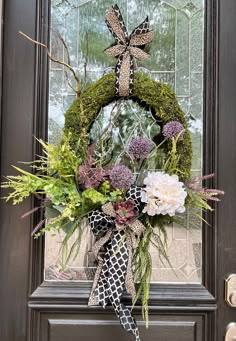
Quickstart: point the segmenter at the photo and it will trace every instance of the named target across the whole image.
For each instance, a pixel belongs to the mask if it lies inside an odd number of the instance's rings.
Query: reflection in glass
[[[129,31],[149,15],[151,26],[155,32],[155,37],[150,47],[150,58],[144,62],[137,64],[153,79],[169,84],[176,93],[179,103],[188,116],[193,143],[193,162],[192,171],[193,175],[199,175],[202,169],[203,99],[203,41],[204,5],[203,0],[169,0],[165,1],[151,0],[116,0],[121,9]],[[51,49],[54,56],[67,62],[69,54],[71,64],[78,74],[83,89],[103,75],[106,70],[114,66],[115,60],[105,55],[102,51],[114,42],[104,21],[104,12],[115,2],[111,0],[52,0],[51,14],[52,18]],[[144,108],[131,101],[123,102],[113,111],[114,103],[102,109],[90,133],[91,140],[95,139],[110,120],[112,124],[104,136],[108,149],[113,151],[112,159],[116,162],[125,157],[126,147],[131,138],[140,134],[154,141],[160,129],[148,108]],[[168,227],[168,251],[174,271],[170,269],[168,264],[162,264],[157,253],[152,252],[153,264],[152,281],[179,282],[201,282],[201,251],[202,245],[201,226],[186,229],[178,226]],[[82,249],[77,257],[63,273],[60,267],[59,250],[63,235],[52,236],[46,235],[45,258],[45,280],[92,280],[94,273],[95,262],[91,251],[92,239],[89,229],[85,227]],[[50,63],[49,117],[49,138],[51,142],[56,131],[59,136],[64,123],[63,114],[75,98],[74,87],[74,80],[65,71],[63,67],[54,63]],[[148,165],[151,169],[154,162],[150,157]],[[61,37],[66,42],[67,50],[63,44]]]
[[[112,103],[101,110],[90,131],[90,138],[91,142],[97,141],[102,134],[101,142],[105,151],[108,160],[112,163],[121,163],[126,164],[127,158],[130,159],[128,152],[128,146],[132,139],[139,136],[146,137],[150,142],[153,152],[156,145],[154,141],[159,136],[160,128],[149,109],[141,106],[131,100],[122,100],[124,101]],[[153,157],[148,159],[147,168],[153,168],[156,163],[154,163]],[[98,159],[100,158],[99,147],[95,151]],[[153,167],[152,167],[151,163],[153,163]]]

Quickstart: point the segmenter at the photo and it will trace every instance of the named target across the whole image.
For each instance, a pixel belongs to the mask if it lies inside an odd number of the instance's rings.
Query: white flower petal
[[[143,212],[151,216],[159,214],[174,216],[177,213],[183,213],[185,210],[185,200],[187,196],[187,193],[184,187],[184,183],[180,182],[178,175],[173,175],[171,176],[163,172],[149,172],[147,176],[144,180],[144,183],[146,186],[142,193],[141,197],[141,201],[147,204],[144,209]]]

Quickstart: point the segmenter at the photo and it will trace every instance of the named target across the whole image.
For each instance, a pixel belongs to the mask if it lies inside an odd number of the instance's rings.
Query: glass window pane
[[[193,175],[201,175],[202,165],[203,107],[203,60],[204,4],[203,0],[171,0],[167,1],[147,0],[121,0],[116,1],[122,12],[129,31],[130,32],[149,14],[151,26],[155,32],[155,37],[150,47],[150,58],[144,62],[139,62],[138,67],[143,69],[153,79],[169,84],[176,93],[179,103],[189,119],[193,143],[193,162],[192,171]],[[51,7],[51,48],[53,55],[57,58],[68,62],[68,56],[84,87],[100,78],[106,70],[114,66],[115,60],[105,55],[102,51],[113,43],[113,39],[107,28],[104,19],[105,11],[113,4],[113,0],[51,0]],[[173,269],[166,263],[162,263],[156,251],[152,249],[153,267],[152,282],[177,282],[186,283],[201,282],[202,269],[202,234],[200,224],[193,228],[189,226],[189,218],[187,214],[188,229],[178,226],[167,227],[168,241],[167,249]],[[79,253],[65,271],[61,270],[59,254],[63,233],[54,236],[47,234],[45,248],[45,280],[92,280],[95,270],[95,263],[91,250],[93,242],[89,228],[85,226],[83,240]],[[115,161],[119,162],[125,147],[132,137],[137,136],[140,132],[152,141],[158,133],[158,126],[154,123],[150,112],[131,101],[125,101],[114,119],[112,134],[114,142],[113,146]],[[50,63],[49,118],[49,139],[52,143],[55,130],[59,135],[64,123],[64,118],[63,114],[75,98],[74,87],[74,81],[62,66],[54,63]],[[91,138],[95,138],[110,118],[112,104],[102,109],[91,131]],[[76,240],[76,234],[71,241],[71,246]],[[63,40],[67,44],[67,49],[63,44]]]

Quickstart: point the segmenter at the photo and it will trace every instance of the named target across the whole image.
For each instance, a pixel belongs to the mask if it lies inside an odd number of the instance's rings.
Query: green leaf
[[[70,247],[69,254],[68,256],[68,243],[70,239],[75,232],[78,227],[81,228],[79,227],[80,221],[81,220],[77,220],[73,222],[69,222],[64,225],[64,227],[68,228],[66,235],[62,242],[60,250],[61,257],[61,261],[62,269],[66,269],[65,268],[70,258],[73,251],[72,249],[72,252]],[[81,234],[79,230],[79,235],[81,235]],[[73,250],[74,248],[72,244]],[[79,245],[78,246],[79,248]]]
[[[75,226],[75,222],[73,221],[69,221],[65,223],[66,224],[61,225],[61,229],[67,234],[69,234],[72,230],[73,232],[73,230]]]
[[[82,238],[83,230],[82,231],[81,226],[78,226],[78,236],[75,241],[72,245],[68,254],[66,261],[67,264],[70,260],[72,258],[72,261],[75,261],[76,257],[77,257],[80,250],[80,247]],[[71,257],[73,256],[73,258]]]
[[[117,201],[117,199],[123,199],[123,192],[120,190],[115,190],[111,192],[110,195],[110,200],[108,201]]]
[[[64,208],[64,207],[57,205],[53,205],[53,208],[60,212],[61,214],[63,212]]]
[[[86,200],[88,200],[92,202],[94,204],[103,204],[107,201],[105,196],[104,195],[100,193],[96,190],[92,188],[88,188],[90,189],[86,189],[82,194],[82,197]]]
[[[29,177],[33,178],[37,180],[38,178],[37,176],[20,168],[15,166],[11,166],[20,173]]]
[[[56,209],[52,207],[46,207],[45,212],[45,218],[48,219],[52,219],[58,217],[61,213]]]
[[[98,191],[99,189],[99,192],[103,194],[104,195],[105,195],[110,192],[110,188],[111,188],[109,181],[105,180],[107,181],[105,181],[100,185]]]

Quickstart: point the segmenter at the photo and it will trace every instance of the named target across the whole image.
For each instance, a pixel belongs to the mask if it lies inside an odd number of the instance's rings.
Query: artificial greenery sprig
[[[13,167],[21,174],[16,176],[8,176],[6,181],[0,186],[11,190],[4,199],[7,201],[11,200],[14,205],[20,203],[32,194],[36,194],[47,198],[47,205],[45,205],[45,217],[47,222],[45,226],[37,225],[41,228],[39,232],[36,228],[35,235],[36,238],[48,231],[54,232],[59,229],[66,230],[66,226],[72,222],[81,221],[88,213],[109,201],[116,201],[116,197],[122,197],[122,191],[112,189],[104,182],[98,190],[92,188],[84,189],[80,189],[78,169],[86,159],[86,153],[81,149],[81,158],[78,157],[71,148],[68,136],[63,136],[63,140],[54,145],[47,143],[42,140],[38,140],[43,149],[43,155],[37,160],[30,163],[30,168],[34,169],[34,174],[18,167]]]

